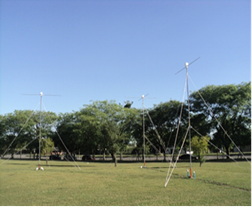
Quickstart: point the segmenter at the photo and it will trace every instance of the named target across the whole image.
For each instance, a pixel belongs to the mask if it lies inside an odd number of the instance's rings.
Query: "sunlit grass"
[[[23,206],[38,205],[72,205],[85,206],[90,205],[94,206],[105,205],[146,205],[150,206],[165,205],[212,205],[216,206],[223,205],[251,205],[251,168],[250,164],[246,162],[232,163],[204,163],[200,168],[198,163],[193,163],[193,169],[196,173],[196,180],[186,178],[186,169],[188,169],[188,163],[178,163],[177,167],[174,172],[166,188],[164,188],[164,185],[169,163],[146,163],[147,167],[140,169],[141,163],[119,163],[115,168],[113,163],[96,163],[78,162],[81,170],[75,167],[69,162],[58,161],[49,161],[50,166],[46,166],[45,160],[40,163],[46,169],[43,171],[36,171],[37,161],[24,161],[10,160],[0,166],[0,205],[19,205]],[[3,161],[4,160],[0,160],[0,165]]]

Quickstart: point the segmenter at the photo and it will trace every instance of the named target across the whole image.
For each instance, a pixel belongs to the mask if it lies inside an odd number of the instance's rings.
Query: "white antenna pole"
[[[189,91],[188,76],[189,78],[188,73],[188,66],[190,65],[199,59],[201,57],[199,57],[190,63],[186,62],[184,67],[174,74],[177,74],[183,70],[186,69],[186,77],[187,93],[187,97],[188,101],[187,99],[188,105],[188,126],[186,134],[178,156],[179,157],[181,150],[184,144],[185,138],[186,140],[187,133],[189,133],[189,149],[190,165],[190,178],[192,178],[192,164],[191,160],[192,162],[191,155],[191,134],[190,129],[191,131],[190,114],[190,110],[189,95]],[[173,169],[171,173],[170,174],[170,175],[165,184],[165,188],[168,183],[171,175],[174,169],[174,166]],[[177,160],[176,159],[175,166],[177,162]],[[182,109],[181,107],[181,111],[182,113]]]
[[[144,113],[144,97],[146,96],[142,95],[142,99],[143,111],[143,155],[144,165],[144,169],[146,167],[145,164],[145,128]]]
[[[148,139],[145,135],[145,121],[144,116],[145,112],[144,107],[144,99],[148,94],[144,95],[143,94],[139,100],[138,100],[139,102],[142,98],[143,115],[143,154],[144,168],[146,167],[145,164],[145,137],[148,141]],[[140,98],[138,97],[130,97],[133,98]],[[142,169],[142,166],[141,167]]]
[[[38,168],[40,171],[40,166],[41,152],[41,120],[42,106],[42,100],[43,92],[40,92],[40,124],[39,128],[40,126],[39,139],[39,164]]]
[[[40,95],[40,117],[39,132],[39,159],[38,168],[37,166],[36,170],[44,170],[43,167],[40,166],[41,154],[41,137],[42,139],[41,135],[42,119],[42,96],[44,96],[43,92],[40,92],[40,94],[22,94],[25,95]],[[45,94],[47,95],[45,96],[59,96],[57,95]]]
[[[189,155],[190,159],[190,178],[192,178],[192,169],[191,154],[191,132],[190,128],[191,130],[190,117],[190,111],[189,96],[189,92],[188,77],[188,67],[189,65],[186,61],[185,65],[186,69],[186,73],[187,89],[187,96],[188,102],[187,100],[188,104],[188,119],[189,135],[189,153],[190,157]]]

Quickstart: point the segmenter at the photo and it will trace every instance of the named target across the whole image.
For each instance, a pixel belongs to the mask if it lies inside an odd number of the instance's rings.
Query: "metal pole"
[[[41,96],[40,101],[40,128],[39,143],[39,171],[40,169],[40,159],[41,151],[40,153],[41,143],[41,119],[42,105],[42,98],[43,94],[41,91],[40,96]]]
[[[142,95],[142,99],[143,111],[143,152],[144,166],[145,168],[145,128],[144,113],[144,95]]]
[[[189,151],[190,157],[189,155],[190,159],[190,178],[192,178],[192,170],[191,155],[191,132],[190,128],[191,130],[190,117],[190,109],[189,96],[189,92],[188,77],[188,64],[186,64],[186,73],[187,87],[187,91],[188,107],[188,116],[189,124],[188,122],[189,128]]]

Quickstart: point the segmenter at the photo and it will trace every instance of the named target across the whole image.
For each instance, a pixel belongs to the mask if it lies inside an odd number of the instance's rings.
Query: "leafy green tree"
[[[123,109],[121,109],[121,120],[118,124],[119,130],[119,135],[121,138],[121,140],[119,144],[119,150],[121,154],[122,155],[126,150],[129,143],[132,139],[132,135],[133,129],[134,124],[138,122],[139,118],[138,110],[134,108],[125,107],[125,105]],[[131,103],[132,105],[132,102]]]
[[[77,112],[72,112],[74,113],[69,113],[59,114],[57,121],[56,128],[57,132],[53,134],[52,138],[55,145],[57,147],[61,150],[65,151],[68,155],[69,153],[72,155],[76,153],[76,152],[80,150],[80,137],[77,131],[76,132],[78,120],[77,119]]]
[[[120,142],[121,140],[119,136],[119,131],[118,127],[117,127],[115,122],[110,122],[106,121],[108,122],[103,122],[102,125],[101,129],[102,137],[100,137],[107,141],[106,142],[105,145],[111,154],[112,158],[114,159],[115,165],[116,167],[117,165],[117,158],[116,153],[119,151],[120,147]]]
[[[229,157],[230,148],[235,144],[241,146],[247,145],[251,143],[250,137],[251,131],[251,82],[235,85],[231,84],[231,85],[214,86],[214,85],[204,87],[197,92],[192,93],[190,96],[191,109],[192,109],[195,122],[193,126],[197,125],[197,130],[203,129],[204,133],[213,134],[213,142],[220,147],[224,147],[226,151],[227,157],[228,159]],[[204,99],[203,101],[202,96]],[[217,123],[216,118],[218,121]]]
[[[5,148],[6,150],[6,144],[7,146],[6,141],[6,133],[5,120],[5,116],[1,115],[0,116],[0,154],[4,153]]]
[[[81,119],[79,123],[80,128],[79,132],[83,133],[83,137],[87,146],[98,147],[104,151],[107,150],[109,151],[115,162],[115,167],[117,164],[117,153],[124,150],[129,142],[133,123],[137,115],[136,109],[126,108],[112,101],[95,101],[89,105],[85,105],[85,107],[81,110],[80,114],[82,114]]]
[[[197,136],[194,136],[192,139],[191,143],[191,147],[194,153],[198,158],[200,162],[200,168],[202,164],[205,160],[203,155],[208,151],[208,142],[210,139],[210,137],[208,136],[201,137],[201,138]]]
[[[53,151],[54,149],[54,143],[52,139],[48,137],[48,138],[45,139],[44,137],[41,141],[41,152],[45,155]]]
[[[79,138],[81,147],[80,151],[82,151],[86,154],[90,154],[93,153],[93,158],[95,153],[98,148],[101,148],[102,144],[98,141],[102,141],[99,139],[101,135],[100,129],[101,127],[101,121],[100,119],[98,120],[98,110],[90,107],[91,106],[86,105],[86,107],[80,110],[80,111],[77,116],[77,122],[74,131]],[[100,143],[100,147],[99,146]]]
[[[142,110],[138,109],[136,109],[137,116],[135,120],[135,121],[132,126],[131,136],[131,142],[132,140],[135,144],[136,142],[136,146],[132,153],[137,154],[138,158],[142,153],[142,160],[143,158],[143,123],[142,116],[143,118]],[[147,117],[146,117],[147,115],[145,114],[145,121]],[[148,146],[148,143],[144,143],[147,145],[145,146]],[[147,152],[147,147],[146,147],[145,151]]]
[[[38,153],[39,142],[34,141],[39,137],[41,130],[41,137],[46,138],[51,135],[52,131],[52,121],[56,119],[56,114],[51,112],[45,112],[26,110],[15,110],[14,113],[9,113],[4,116],[4,136],[2,136],[3,142],[4,144],[2,148],[3,154],[9,149],[13,157],[14,152],[23,148],[26,146],[26,149],[32,150],[35,149]]]
[[[179,120],[180,116],[181,108],[182,103],[179,102],[174,100],[170,100],[169,102],[161,103],[159,105],[155,105],[154,108],[150,110],[149,115],[151,116],[147,116],[146,121],[146,132],[147,136],[153,144],[159,148],[163,152],[164,156],[164,160],[166,160],[166,148],[174,145],[175,138]],[[182,117],[180,123],[180,132],[178,135],[178,139],[177,143],[178,143],[183,140],[183,135],[186,131],[187,127],[187,119],[186,108],[185,105],[182,109]],[[155,128],[160,136],[160,140],[158,137],[155,130]]]
[[[11,152],[13,158],[13,156],[16,150],[22,148],[29,141],[30,137],[30,126],[32,122],[32,119],[28,120],[28,118],[32,115],[32,111],[19,111],[17,110],[13,112],[15,113],[10,113],[5,115],[4,118],[4,129],[5,129],[4,133],[3,142],[2,149],[3,153]]]

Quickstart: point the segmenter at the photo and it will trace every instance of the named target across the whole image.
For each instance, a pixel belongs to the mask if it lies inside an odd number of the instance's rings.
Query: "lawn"
[[[45,161],[40,161],[45,171],[36,171],[37,161],[11,160],[2,164],[5,160],[0,160],[0,205],[5,206],[30,206],[59,205],[98,206],[102,205],[113,206],[131,205],[158,206],[173,205],[200,206],[205,205],[212,206],[235,206],[239,205],[246,206],[251,206],[251,165],[246,162],[224,162],[220,163],[216,162],[206,162],[200,168],[198,163],[193,163],[193,169],[196,173],[196,179],[187,179],[186,174],[189,164],[184,162],[178,164],[166,188],[164,186],[169,163],[160,162],[147,163],[145,168],[139,168],[143,163],[119,163],[115,168],[113,163],[97,163],[77,162],[82,170],[80,170],[67,161],[50,161],[47,167]]]

